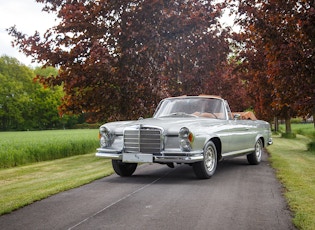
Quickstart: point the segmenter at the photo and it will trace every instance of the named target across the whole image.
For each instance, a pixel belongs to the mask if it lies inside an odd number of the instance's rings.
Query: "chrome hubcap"
[[[209,147],[205,153],[205,165],[208,171],[212,171],[214,169],[215,165],[216,158],[214,150],[210,147]]]
[[[257,141],[255,149],[256,156],[259,161],[261,160],[262,154],[262,150],[261,146],[260,141]]]

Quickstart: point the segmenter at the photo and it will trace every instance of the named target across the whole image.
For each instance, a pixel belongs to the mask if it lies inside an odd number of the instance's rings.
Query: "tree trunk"
[[[289,117],[285,118],[285,124],[286,130],[286,134],[291,134],[292,133],[291,126],[291,119],[292,118]]]
[[[278,117],[274,117],[274,131],[277,132],[279,131],[279,126]]]

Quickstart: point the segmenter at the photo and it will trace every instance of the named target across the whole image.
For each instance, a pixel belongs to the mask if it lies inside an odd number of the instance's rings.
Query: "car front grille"
[[[152,153],[160,153],[160,152],[162,148],[162,140],[161,136],[162,132],[161,129],[157,128],[147,127],[138,127],[134,128],[129,128],[124,131],[124,148],[125,152],[131,152]]]

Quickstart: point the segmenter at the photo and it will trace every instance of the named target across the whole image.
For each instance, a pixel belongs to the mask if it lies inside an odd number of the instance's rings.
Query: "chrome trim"
[[[198,162],[203,160],[203,154],[199,154],[201,155],[189,156],[154,156],[154,162],[161,163],[173,162],[176,163],[193,163]]]
[[[160,153],[163,148],[163,134],[164,130],[160,127],[150,126],[145,126],[141,124],[135,126],[129,127],[124,130],[123,140],[124,144],[124,152],[130,152],[155,153]]]
[[[94,155],[97,157],[105,158],[110,159],[121,160],[122,158],[122,154],[112,153],[106,153],[98,152]]]
[[[177,152],[170,151],[172,152],[161,152],[161,155],[153,155],[153,162],[158,163],[165,163],[169,162],[180,163],[192,163],[200,161],[204,160],[203,159],[203,151],[197,151],[191,152],[188,154],[185,152],[175,151]],[[123,155],[121,151],[106,151],[105,153],[104,149],[97,149],[98,151],[96,154],[97,157],[112,159],[118,160],[122,160],[122,155]],[[167,154],[171,154],[172,155],[167,155]]]
[[[247,154],[255,151],[255,148],[249,148],[247,149],[235,151],[230,152],[222,154],[223,159],[224,158],[233,157],[244,155],[246,155]]]

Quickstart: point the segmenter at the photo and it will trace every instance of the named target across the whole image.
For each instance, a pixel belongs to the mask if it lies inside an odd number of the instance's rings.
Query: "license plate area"
[[[122,157],[122,161],[128,163],[152,163],[153,161],[153,155],[151,154],[135,153],[124,153]]]

